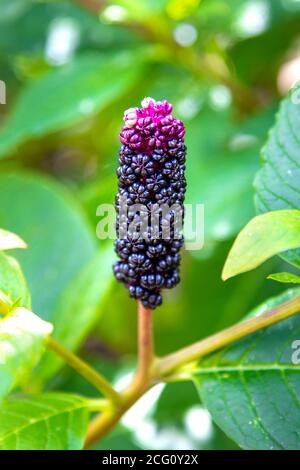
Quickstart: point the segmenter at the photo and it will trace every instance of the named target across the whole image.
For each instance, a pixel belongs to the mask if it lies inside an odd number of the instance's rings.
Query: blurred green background
[[[163,306],[155,312],[155,335],[158,354],[164,354],[201,338],[242,318],[253,306],[282,289],[266,279],[267,272],[279,270],[283,261],[272,260],[259,269],[224,283],[220,280],[220,273],[233,238],[254,213],[252,181],[259,166],[260,151],[275,115],[278,101],[300,76],[300,1],[294,0],[102,0],[61,1],[0,0],[0,79],[6,83],[6,104],[0,104],[0,227],[19,233],[28,243],[30,248],[22,254],[16,253],[29,283],[35,313],[53,322],[56,337],[70,349],[76,350],[120,386],[126,382],[134,366],[136,344],[136,323],[135,302],[129,299],[124,288],[113,280],[110,265],[113,258],[112,241],[99,241],[96,236],[97,206],[102,203],[113,203],[116,190],[115,173],[119,143],[118,137],[124,109],[138,105],[143,97],[166,98],[174,105],[175,113],[186,124],[188,203],[205,203],[205,247],[200,251],[183,252],[182,281],[177,288],[165,293]],[[154,389],[125,418],[112,434],[99,444],[98,449],[228,449],[236,447],[211,422],[209,414],[203,408],[191,383],[180,383]],[[94,395],[94,391],[48,352],[36,372],[32,389],[56,388]]]

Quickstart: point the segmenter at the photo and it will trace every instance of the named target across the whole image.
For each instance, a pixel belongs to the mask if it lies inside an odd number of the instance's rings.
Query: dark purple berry
[[[114,272],[117,279],[125,284],[131,297],[141,301],[145,307],[153,309],[162,304],[161,289],[174,287],[179,281],[180,250],[183,244],[182,235],[177,233],[175,227],[176,213],[174,207],[179,208],[182,220],[184,216],[183,204],[186,187],[186,183],[184,174],[186,149],[184,142],[184,124],[172,115],[172,105],[165,100],[159,102],[147,97],[142,103],[142,108],[132,108],[126,111],[124,117],[125,124],[120,133],[121,147],[119,154],[119,167],[117,171],[119,189],[115,203],[117,213],[116,226],[118,238],[115,242],[115,250],[120,259],[114,266]],[[122,205],[125,201],[129,210],[123,214]]]
[[[141,276],[140,281],[142,286],[150,290],[156,290],[162,287],[164,283],[164,279],[162,275],[160,274],[146,274]]]

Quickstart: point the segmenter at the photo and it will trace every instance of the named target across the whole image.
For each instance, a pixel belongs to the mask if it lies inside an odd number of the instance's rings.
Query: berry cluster
[[[125,284],[129,291],[130,296],[140,300],[147,308],[154,308],[162,303],[161,289],[174,287],[180,280],[178,271],[180,260],[179,252],[183,242],[182,234],[178,235],[175,228],[175,214],[173,208],[180,208],[183,217],[183,204],[186,186],[185,175],[184,177],[186,148],[183,141],[185,130],[182,122],[172,115],[172,105],[165,101],[157,102],[150,98],[145,98],[142,103],[142,108],[131,108],[124,113],[125,124],[120,133],[121,147],[119,155],[119,166],[117,170],[119,189],[116,199],[117,220],[116,225],[118,238],[115,242],[115,248],[120,260],[114,266],[114,272],[117,279]],[[160,212],[162,207],[173,209],[168,212]],[[138,216],[139,231],[135,222]],[[125,212],[122,209],[122,204],[126,206]],[[163,230],[168,227],[167,233]]]

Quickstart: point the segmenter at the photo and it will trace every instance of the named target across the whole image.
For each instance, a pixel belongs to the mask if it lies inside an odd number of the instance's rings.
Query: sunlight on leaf
[[[275,211],[266,213],[253,218],[239,234],[236,239],[230,251],[222,273],[222,279],[225,280],[238,274],[254,269],[273,256],[289,249],[300,247],[300,211],[294,210],[284,210],[282,211]]]
[[[27,248],[27,244],[17,235],[11,232],[1,229],[0,230],[0,250],[6,250],[20,248],[24,249]]]
[[[52,331],[52,325],[44,321],[25,308],[17,308],[0,320],[0,398],[7,394],[13,387],[23,381],[38,361],[44,351],[45,343],[48,336]]]
[[[79,450],[83,447],[84,437],[86,431],[89,413],[88,401],[78,396],[64,393],[49,393],[40,395],[23,397],[22,400],[10,400],[4,403],[0,411],[0,450]]]
[[[286,272],[280,272],[282,273],[277,273],[271,274],[266,278],[269,279],[274,280],[279,282],[286,283],[300,284],[300,276],[296,275],[292,273]]]
[[[31,309],[31,297],[29,289],[26,280],[19,264],[17,260],[12,257],[7,255],[0,251],[0,287],[2,292],[9,298],[12,303],[19,302],[20,306]]]

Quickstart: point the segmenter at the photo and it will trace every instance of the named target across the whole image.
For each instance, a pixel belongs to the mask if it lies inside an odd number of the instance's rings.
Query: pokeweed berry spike
[[[141,108],[130,108],[124,112],[124,126],[120,132],[121,148],[119,154],[119,165],[117,172],[119,187],[115,205],[117,214],[116,227],[118,238],[115,243],[115,250],[120,259],[114,266],[115,278],[126,286],[130,296],[142,302],[145,307],[153,309],[162,304],[161,289],[170,289],[179,283],[180,250],[183,244],[183,239],[180,226],[178,231],[178,224],[184,217],[183,204],[186,187],[186,181],[184,177],[186,149],[184,142],[185,129],[183,123],[172,115],[172,106],[167,100],[157,101],[149,97],[143,99]]]

